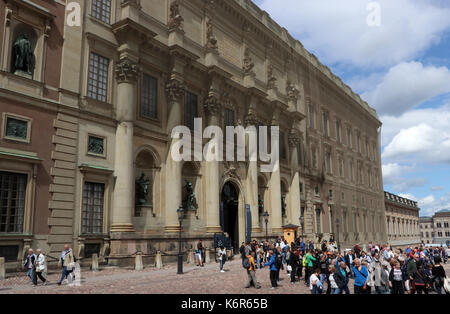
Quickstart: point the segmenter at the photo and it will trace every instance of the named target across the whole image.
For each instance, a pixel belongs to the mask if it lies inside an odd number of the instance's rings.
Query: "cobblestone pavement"
[[[292,284],[286,271],[281,271],[280,276],[282,280],[278,289],[270,290],[269,270],[267,267],[257,271],[257,278],[263,288],[257,290],[253,288],[246,289],[247,276],[246,271],[242,268],[239,258],[225,264],[225,273],[219,273],[219,266],[214,261],[204,267],[200,267],[184,264],[184,275],[177,275],[176,265],[169,265],[160,270],[151,267],[138,272],[130,269],[106,268],[98,272],[93,272],[89,270],[81,270],[81,286],[68,286],[66,280],[61,287],[56,284],[60,276],[59,272],[48,275],[49,282],[45,287],[40,282],[38,287],[33,287],[25,275],[9,278],[0,282],[0,294],[12,294],[16,293],[27,294],[88,294],[92,293],[109,294],[162,294],[166,293],[179,294],[301,294],[310,293],[303,281]],[[445,269],[447,274],[450,274],[450,264],[446,264]],[[353,288],[352,281],[349,286],[352,292]]]

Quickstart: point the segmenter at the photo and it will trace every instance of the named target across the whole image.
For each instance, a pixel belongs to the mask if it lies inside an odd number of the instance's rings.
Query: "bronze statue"
[[[261,215],[264,211],[264,201],[261,196],[262,195],[258,195],[258,204],[259,212]]]
[[[187,193],[187,196],[185,201],[187,210],[194,210],[198,209],[196,207],[197,204],[196,197],[192,183],[187,180],[186,179],[186,184],[185,188]]]
[[[149,179],[145,179],[145,175],[143,172],[140,177],[136,182],[136,204],[139,205],[145,205],[148,203],[147,200],[148,189],[150,184],[150,180]]]
[[[31,44],[26,34],[21,34],[16,41],[13,46],[13,51],[14,65],[13,72],[19,70],[31,75],[32,74],[33,52]]]
[[[286,199],[286,195],[282,195],[281,200],[281,202],[282,214],[284,218],[286,215],[286,202],[285,204]]]

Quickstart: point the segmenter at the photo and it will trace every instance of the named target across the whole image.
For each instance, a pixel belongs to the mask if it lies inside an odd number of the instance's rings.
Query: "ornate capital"
[[[204,104],[204,109],[207,114],[210,115],[214,116],[220,114],[221,104],[218,98],[212,95],[210,95],[205,99]]]
[[[258,127],[260,123],[260,121],[256,112],[251,108],[246,116],[244,121],[245,127],[252,126]]]
[[[118,83],[132,83],[137,81],[138,77],[140,71],[137,63],[131,60],[130,58],[126,57],[127,58],[123,58],[116,64],[115,69],[116,76]]]
[[[185,90],[185,88],[184,83],[179,81],[175,79],[172,79],[167,82],[166,87],[165,89],[168,100],[172,102],[175,101],[179,100],[183,97]]]
[[[301,142],[301,137],[300,132],[296,129],[292,129],[289,135],[289,143],[290,147],[297,147]]]
[[[184,18],[181,16],[179,8],[179,0],[176,0],[171,3],[170,8],[170,14],[169,18],[168,25],[170,31],[177,30],[183,31],[183,26]]]

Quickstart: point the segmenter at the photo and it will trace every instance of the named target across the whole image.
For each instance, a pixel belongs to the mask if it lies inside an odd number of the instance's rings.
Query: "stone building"
[[[51,107],[43,125],[25,148],[17,144],[14,148],[34,155],[29,165],[43,170],[28,176],[28,180],[45,180],[39,187],[42,191],[33,194],[32,181],[25,188],[37,200],[23,212],[27,222],[34,216],[34,225],[26,230],[27,242],[16,241],[22,255],[26,245],[39,246],[56,257],[65,242],[71,243],[77,256],[85,258],[97,252],[101,259],[115,265],[127,264],[138,250],[149,260],[156,251],[162,251],[165,259],[170,259],[178,249],[179,224],[177,210],[182,204],[186,209],[183,224],[183,250],[190,249],[200,238],[211,248],[214,233],[224,231],[230,235],[234,248],[247,238],[264,238],[266,229],[263,213],[268,212],[268,233],[271,238],[281,235],[285,225],[300,225],[300,216],[304,216],[304,228],[297,231],[314,242],[334,238],[344,246],[373,241],[387,241],[382,182],[379,132],[381,125],[376,112],[285,30],[249,0],[202,1],[152,0],[73,0],[81,9],[81,26],[43,28],[42,49],[55,31],[58,40],[46,50],[52,62],[45,62],[35,54],[50,71],[36,71],[40,76],[26,79],[4,70],[3,74],[36,87],[23,91],[24,97],[14,97],[29,100],[28,94],[42,89],[42,93],[25,107],[35,127],[43,112],[36,102]],[[175,126],[184,125],[196,131],[195,118],[202,118],[201,130],[208,126],[280,126],[280,166],[272,173],[260,172],[261,161],[217,162],[196,161],[177,163],[171,157],[170,151],[176,147],[170,133]],[[0,2],[2,11],[15,4],[38,10],[42,21],[50,20],[52,24],[61,21],[64,3],[56,0],[52,5],[38,0]],[[4,69],[9,63],[7,55],[12,49],[3,49]],[[0,232],[1,245],[13,234]],[[2,163],[2,171],[16,172],[14,167]],[[60,13],[43,14],[48,6]],[[2,94],[9,93],[9,85],[2,84]],[[15,24],[2,20],[3,29]],[[43,81],[47,74],[55,85]],[[66,18],[74,18],[73,12],[67,10]],[[2,140],[1,149],[12,144]]]
[[[419,230],[419,213],[420,209],[417,202],[399,196],[388,192],[384,192],[385,198],[386,217],[389,243],[394,247],[399,248],[404,248],[410,246],[419,246],[421,242]]]
[[[422,242],[424,244],[430,244],[443,245],[450,246],[450,210],[448,209],[436,212],[432,217],[420,217],[420,227]]]

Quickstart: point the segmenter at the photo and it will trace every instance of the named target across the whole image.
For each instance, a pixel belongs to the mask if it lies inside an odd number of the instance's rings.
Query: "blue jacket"
[[[272,271],[276,271],[279,269],[277,269],[275,261],[276,261],[276,254],[273,254],[268,262],[263,265],[266,266],[270,266],[270,270]]]
[[[305,244],[303,241],[300,243],[300,247],[303,252],[305,249]]]
[[[368,271],[366,267],[361,265],[361,269],[360,272],[356,266],[353,267],[353,270],[355,277],[354,285],[360,287],[364,286],[365,282],[366,283],[369,273],[368,275]]]

